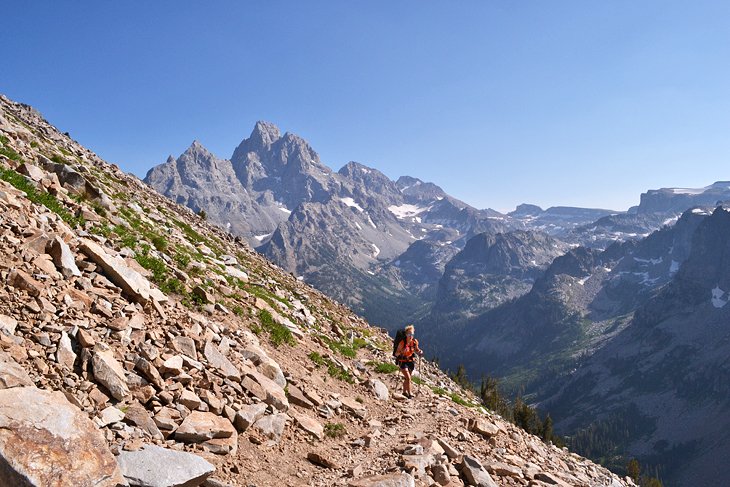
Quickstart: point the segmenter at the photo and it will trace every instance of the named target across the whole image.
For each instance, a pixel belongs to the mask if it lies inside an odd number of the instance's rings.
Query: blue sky
[[[0,93],[37,107],[52,123],[121,168],[140,176],[171,154],[178,156],[195,138],[220,157],[227,158],[261,118],[308,139],[325,164],[337,170],[351,159],[374,167],[394,179],[405,174],[440,184],[447,192],[475,206],[509,211],[520,203],[628,209],[646,189],[671,186],[701,187],[718,180],[730,180],[730,31],[729,2],[619,1],[311,1],[247,1],[63,2],[56,1],[2,2]]]

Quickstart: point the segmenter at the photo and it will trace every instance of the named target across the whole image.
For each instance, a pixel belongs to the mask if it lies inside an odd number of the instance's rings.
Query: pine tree
[[[553,440],[553,434],[554,436],[553,427],[553,421],[549,413],[548,413],[542,425],[542,429],[541,436],[544,442],[549,442]]]
[[[457,368],[457,372],[452,376],[452,380],[456,383],[464,388],[468,389],[472,389],[472,385],[468,380],[465,368],[463,364],[459,364]]]
[[[627,474],[634,482],[638,482],[640,474],[640,465],[637,459],[634,458],[629,461],[627,467]]]

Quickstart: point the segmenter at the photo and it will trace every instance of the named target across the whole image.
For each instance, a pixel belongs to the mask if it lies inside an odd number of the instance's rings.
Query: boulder
[[[368,382],[368,386],[370,387],[374,394],[377,399],[383,401],[387,401],[389,398],[389,392],[387,386],[381,381],[377,379],[370,379]]]
[[[367,409],[362,404],[355,400],[348,397],[344,397],[340,400],[345,410],[360,419],[364,419],[367,413]]]
[[[40,295],[44,289],[44,285],[23,271],[18,269],[13,269],[8,276],[8,282],[14,287],[25,291],[32,296],[36,297]]]
[[[121,257],[112,257],[100,246],[91,240],[87,239],[82,239],[79,247],[82,252],[103,269],[106,276],[113,282],[124,290],[129,296],[143,304],[150,300],[150,284],[148,280],[135,270],[129,267]]]
[[[94,354],[92,361],[94,379],[108,390],[115,399],[121,400],[128,396],[130,392],[125,375],[124,369],[118,361],[114,357],[113,351],[109,350],[97,350]]]
[[[324,427],[316,420],[304,414],[297,413],[293,411],[288,412],[296,421],[298,425],[301,429],[314,437],[319,440],[323,439],[324,435]]]
[[[188,415],[175,432],[175,436],[176,440],[188,443],[197,443],[216,438],[227,438],[236,435],[236,430],[228,419],[216,415],[208,412],[195,411]]]
[[[111,487],[126,483],[110,450],[104,437],[85,413],[70,403],[61,392],[50,392],[31,387],[19,387],[0,391],[0,485],[15,486],[82,486]]]
[[[7,353],[0,349],[0,389],[5,389],[17,387],[33,386],[34,385],[32,380],[25,370]]]
[[[253,428],[257,430],[271,440],[277,443],[280,441],[286,426],[286,422],[289,418],[289,416],[285,414],[275,414],[262,417],[254,423]]]
[[[339,468],[338,464],[329,457],[318,452],[310,452],[306,455],[308,460],[316,465],[321,466],[325,468],[335,469]]]
[[[150,487],[194,487],[200,485],[215,471],[215,467],[203,458],[190,453],[172,450],[153,445],[146,445],[143,449],[136,451],[122,451],[118,457],[118,461],[121,471],[131,486]]]
[[[289,403],[285,393],[284,389],[274,382],[256,371],[249,369],[247,372],[247,377],[255,382],[264,392],[266,397],[263,399],[266,403],[271,405],[278,410],[283,412],[287,411],[289,407]]]
[[[225,355],[223,355],[212,341],[208,340],[205,345],[204,351],[204,355],[209,364],[223,373],[226,378],[238,381],[242,380],[240,372],[230,361]]]
[[[56,355],[56,360],[58,364],[72,371],[77,355],[73,351],[72,344],[68,334],[64,331],[61,335],[58,345]]]
[[[414,477],[407,473],[399,473],[397,474],[392,474],[372,476],[364,477],[348,481],[348,487],[415,487],[415,481]]]
[[[287,390],[287,395],[290,403],[307,409],[314,409],[314,405],[304,394],[300,389],[290,384]]]
[[[262,403],[243,406],[235,415],[234,424],[239,433],[244,431],[253,424],[265,414],[268,405]]]
[[[49,254],[52,258],[55,265],[64,277],[69,278],[73,276],[80,277],[81,273],[76,264],[74,256],[69,247],[64,240],[57,236],[51,241],[49,248]]]
[[[9,335],[14,334],[18,323],[17,320],[9,316],[0,314],[0,331],[2,331]]]
[[[479,434],[487,438],[489,438],[498,434],[500,430],[496,425],[488,421],[480,419],[474,419],[469,421],[469,429],[474,432]]]
[[[497,487],[497,485],[488,473],[477,459],[468,455],[464,455],[461,465],[461,469],[462,473],[470,485],[478,487]]]
[[[138,427],[146,434],[155,439],[163,439],[163,436],[151,416],[143,406],[136,404],[134,404],[127,409],[124,417],[125,421]]]

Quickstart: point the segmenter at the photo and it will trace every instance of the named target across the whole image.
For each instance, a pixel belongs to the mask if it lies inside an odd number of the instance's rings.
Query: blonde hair
[[[405,327],[405,331],[407,335],[409,333],[413,334],[415,330],[414,326],[413,325],[409,325]]]

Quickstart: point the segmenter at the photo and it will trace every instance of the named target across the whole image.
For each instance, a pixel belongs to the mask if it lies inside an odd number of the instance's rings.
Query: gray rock
[[[228,438],[236,434],[236,430],[228,419],[206,412],[195,411],[186,417],[175,433],[175,438],[179,441],[190,443],[195,443],[217,438]]]
[[[192,338],[183,336],[175,336],[172,341],[173,346],[178,352],[187,356],[193,359],[193,360],[197,360],[197,353],[194,340]]]
[[[267,405],[263,403],[259,403],[255,404],[244,406],[235,414],[234,425],[239,432],[243,432],[247,429],[265,414],[267,407]]]
[[[280,441],[286,426],[286,421],[290,418],[285,414],[266,415],[262,417],[253,424],[253,428],[262,433],[263,435],[277,443]]]
[[[498,487],[489,474],[477,459],[468,455],[464,455],[461,465],[461,469],[462,473],[469,483],[471,485],[478,487]]]
[[[53,258],[53,262],[64,277],[68,278],[73,276],[80,277],[81,273],[76,264],[74,256],[69,247],[64,240],[57,236],[51,241],[51,242],[48,254]]]
[[[222,372],[226,378],[238,381],[241,381],[241,373],[230,361],[227,357],[220,352],[214,343],[210,340],[208,340],[205,345],[204,351],[204,355],[209,364]]]
[[[127,382],[124,369],[118,361],[114,357],[113,351],[109,350],[97,350],[94,354],[92,361],[94,380],[104,386],[112,395],[116,400],[123,400],[130,392]]]
[[[119,466],[124,476],[131,486],[148,487],[195,487],[201,485],[215,470],[214,466],[199,456],[190,453],[172,450],[152,445],[146,445],[143,449],[136,451],[122,451],[118,458]]]
[[[125,413],[113,406],[110,406],[101,411],[100,416],[101,426],[106,426],[115,423],[120,422],[125,418]]]
[[[2,331],[9,335],[14,334],[18,323],[17,320],[9,316],[0,314],[0,331]]]
[[[72,370],[77,356],[73,351],[71,340],[64,330],[61,335],[58,345],[56,356],[57,363],[63,367]]]
[[[94,242],[88,239],[82,239],[79,249],[93,261],[102,268],[106,276],[133,298],[144,304],[150,299],[150,282],[138,272],[127,265],[124,260],[119,257],[112,257],[100,246]]]
[[[296,420],[299,427],[303,430],[316,438],[320,440],[324,438],[324,427],[316,420],[306,415],[290,411],[289,414]]]
[[[414,477],[407,473],[400,473],[398,474],[390,474],[386,475],[370,476],[352,480],[347,483],[348,487],[415,487],[415,481]]]
[[[163,439],[163,436],[151,416],[143,406],[136,404],[134,404],[127,409],[124,417],[125,421],[134,425],[141,429],[146,434],[155,439]]]
[[[383,401],[387,401],[390,397],[389,391],[386,385],[381,381],[377,379],[369,379],[368,384],[377,399]]]
[[[0,470],[0,485],[15,486],[39,486],[62,485],[112,487],[125,483],[122,475],[103,435],[82,411],[68,402],[62,393],[44,391],[31,386],[0,390],[0,463],[4,466]]]
[[[287,411],[289,407],[289,403],[283,388],[268,378],[253,370],[249,369],[246,374],[248,378],[252,380],[261,387],[265,395],[265,399],[263,399],[266,403],[271,405],[278,410],[283,412]]]
[[[25,370],[7,353],[0,349],[0,389],[5,389],[17,387],[32,386],[34,385],[32,380]]]

